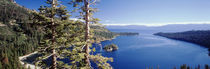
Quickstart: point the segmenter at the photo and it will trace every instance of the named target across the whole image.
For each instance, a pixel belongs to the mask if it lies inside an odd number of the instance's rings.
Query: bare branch
[[[83,45],[81,50],[83,50],[87,43],[86,43]]]
[[[88,0],[88,2],[90,5],[95,4],[97,0],[95,0],[92,2],[89,1],[91,0]]]
[[[47,49],[51,47],[52,46],[50,46],[46,47],[43,51],[46,51]]]

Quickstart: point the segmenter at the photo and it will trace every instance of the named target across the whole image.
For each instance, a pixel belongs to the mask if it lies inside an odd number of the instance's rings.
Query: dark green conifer
[[[98,11],[95,9],[97,8],[93,8],[89,6],[92,5],[94,5],[95,4],[97,0],[71,0],[70,4],[74,5],[72,6],[78,9],[76,9],[80,14],[80,18],[77,18],[83,20],[84,20],[85,26],[85,31],[84,36],[85,40],[84,38],[85,43],[83,51],[85,53],[84,58],[84,64],[85,64],[84,68],[91,68],[91,64],[90,61],[94,61],[98,66],[100,68],[106,69],[110,69],[112,68],[110,64],[106,62],[109,60],[113,61],[113,59],[111,58],[107,58],[100,55],[91,55],[89,54],[91,50],[90,49],[91,44],[93,43],[93,39],[91,38],[95,35],[92,34],[91,28],[90,30],[90,25],[91,23],[94,24],[98,23],[99,19],[95,18],[92,17],[94,12]],[[101,60],[102,59],[104,60]]]

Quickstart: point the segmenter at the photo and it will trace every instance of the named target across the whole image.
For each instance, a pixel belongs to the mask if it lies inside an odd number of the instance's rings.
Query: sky
[[[153,25],[172,24],[188,24],[186,23],[195,24],[206,23],[210,23],[210,0],[100,0],[100,2],[95,5],[99,10],[100,11],[96,13],[95,12],[94,17],[101,19],[100,23],[105,24],[124,24],[122,25],[130,24],[149,25]],[[40,5],[44,5],[44,1],[42,0],[16,0],[17,3],[31,9],[35,9],[39,8]],[[65,3],[71,0],[61,0],[59,1],[64,1],[64,3]],[[64,4],[65,5],[69,7],[72,5]]]

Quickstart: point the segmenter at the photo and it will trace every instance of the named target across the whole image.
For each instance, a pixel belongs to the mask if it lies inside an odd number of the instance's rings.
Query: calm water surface
[[[155,31],[134,30],[112,30],[110,31],[117,32],[139,32],[140,34],[141,35],[131,36],[119,36],[115,39],[110,41],[105,41],[101,42],[102,46],[103,46],[114,43],[115,44],[119,46],[119,50],[112,52],[106,52],[100,49],[102,48],[97,44],[93,44],[93,47],[96,47],[97,51],[96,53],[100,53],[104,56],[108,57],[112,57],[114,58],[114,62],[110,62],[110,63],[114,68],[115,69],[145,69],[148,67],[153,67],[153,69],[157,69],[158,65],[160,69],[173,69],[175,66],[179,69],[181,64],[186,64],[193,68],[199,64],[202,66],[206,65],[204,64],[209,64],[210,66],[210,58],[208,55],[208,49],[195,44],[182,41],[181,41],[170,39],[163,37],[152,35]],[[27,60],[24,61],[29,63],[34,61],[35,60],[34,56],[32,56]],[[64,59],[60,61],[63,61],[67,63],[70,61],[68,59]],[[91,64],[94,66],[97,66],[93,64]]]
[[[104,41],[101,43],[102,45],[103,46],[114,43],[115,44],[119,46],[119,50],[118,50],[114,52],[106,52],[102,50],[100,50],[100,47],[95,44],[93,45],[95,46],[99,49],[98,52],[107,57],[113,57],[115,61],[110,64],[115,68],[113,69],[145,69],[148,67],[152,67],[155,69],[157,69],[155,67],[159,66],[160,69],[173,69],[175,65],[177,68],[181,68],[179,66],[183,64],[186,64],[192,66],[190,67],[194,67],[198,65],[199,64],[201,65],[210,64],[210,58],[208,55],[208,49],[195,44],[181,41],[175,40],[170,39],[163,37],[152,35],[152,32],[148,32],[135,30],[136,31],[123,30],[125,31],[119,30],[112,30],[110,31],[119,32],[139,32],[140,34],[141,35],[133,36],[119,36],[115,39],[110,41]]]

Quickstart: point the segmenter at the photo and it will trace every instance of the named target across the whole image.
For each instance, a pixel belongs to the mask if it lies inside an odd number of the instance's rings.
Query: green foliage
[[[14,3],[9,0],[1,0],[0,3],[0,21],[1,21],[5,24],[11,24],[12,20],[13,21],[20,23],[27,22],[28,19],[31,14],[29,14],[27,9],[19,5]]]
[[[54,49],[56,49],[56,54],[60,59],[69,57],[69,60],[71,60],[70,64],[71,64],[70,66],[61,61],[58,61],[58,68],[81,68],[85,66],[84,63],[83,58],[84,60],[84,53],[82,53],[82,48],[85,43],[84,40],[84,26],[83,22],[70,20],[69,19],[68,17],[70,16],[67,11],[65,6],[61,5],[57,2],[56,3],[56,7],[58,8],[54,8],[49,6],[42,6],[39,8],[40,12],[39,13],[33,12],[35,18],[41,18],[37,20],[34,21],[38,22],[39,26],[43,27],[43,30],[45,33],[44,39],[41,41],[41,45],[39,47],[40,53],[44,55],[37,60],[42,62],[39,63],[45,63],[41,61],[44,59],[46,59],[45,57],[49,56],[51,54],[51,50]],[[51,4],[51,2],[53,1],[49,0],[47,2],[47,4]],[[53,35],[55,38],[55,40],[52,39]],[[53,22],[51,21],[52,18],[55,21]],[[52,45],[52,41],[55,41],[54,45],[53,43]],[[55,25],[51,25],[53,24],[51,23],[55,23]],[[52,30],[56,31],[54,32],[54,34]],[[42,65],[44,64],[40,64],[38,65]],[[54,27],[55,29],[51,28]],[[72,49],[69,49],[70,48]]]
[[[205,30],[201,31],[188,31],[184,32],[172,33],[156,33],[155,35],[163,36],[169,38],[173,39],[186,41],[198,44],[208,48],[210,48],[210,31],[209,30],[203,31]]]
[[[22,56],[26,54],[30,53],[36,50],[38,43],[41,38],[42,34],[40,31],[36,31],[36,29],[38,28],[31,24],[31,20],[29,19],[31,16],[32,15],[28,12],[31,11],[27,9],[12,2],[8,0],[1,0],[0,3],[0,24],[3,24],[3,26],[0,26],[0,57],[1,55],[0,60],[5,60],[1,62],[2,64],[2,68],[5,69],[21,69],[22,67],[19,62],[18,56]],[[8,7],[5,7],[6,6]]]
[[[0,69],[2,69],[2,63],[0,61]]]
[[[107,45],[103,48],[107,51],[114,51],[118,50],[118,46],[114,44],[109,44],[111,45]]]
[[[92,61],[96,63],[99,69],[112,69],[111,65],[108,63],[106,62],[109,61],[113,62],[113,58],[110,58],[104,57],[101,55],[91,55],[90,58]]]
[[[78,69],[76,68],[84,69],[89,68],[91,67],[87,67],[84,61],[85,57],[85,53],[83,52],[83,48],[86,43],[84,38],[85,30],[84,22],[80,21],[77,21],[69,20],[69,13],[66,9],[66,7],[62,5],[57,2],[56,3],[57,8],[51,8],[50,5],[48,6],[42,6],[39,8],[40,12],[32,11],[25,8],[8,0],[1,0],[0,3],[0,24],[5,26],[0,26],[0,60],[4,59],[4,62],[0,62],[0,66],[4,69],[16,69],[16,68],[20,69],[24,68],[20,65],[18,57],[21,56],[31,53],[35,51],[40,51],[38,52],[44,56],[39,57],[37,61],[38,62],[40,62],[39,66],[43,66],[46,67],[46,65],[42,60],[49,56],[51,53],[52,49],[56,49],[56,53],[57,57],[61,59],[64,58],[69,58],[70,61],[71,59],[70,65],[67,64],[61,61],[58,61],[58,65],[57,68],[67,68]],[[97,63],[98,67],[102,67],[103,68],[108,67],[112,68],[111,67],[107,62],[109,58],[104,57],[97,55],[93,56],[92,54],[91,56],[92,58],[96,58],[98,59],[96,63]],[[55,37],[55,42],[54,47],[50,46],[52,45],[52,23],[51,19],[55,19],[54,20],[55,25],[53,25],[55,33],[54,35]],[[96,23],[100,20],[96,18],[91,18],[91,23]],[[95,33],[91,33],[91,41],[96,40],[94,34]],[[96,34],[95,35],[100,39],[101,37],[106,38],[108,38],[108,37]],[[51,0],[47,0],[47,4],[52,4]],[[92,32],[96,31],[98,29],[93,29]],[[83,0],[78,0],[77,3],[82,1]],[[91,12],[94,12],[94,9],[91,9]],[[103,29],[104,32],[107,29]],[[110,36],[109,39],[110,38],[114,36]],[[112,33],[108,31],[108,32],[112,34]],[[4,7],[7,6],[7,8]],[[105,59],[103,60],[100,59]]]
[[[91,25],[90,27],[93,31],[93,36],[94,34],[93,39],[94,39],[96,43],[100,43],[102,41],[107,40],[111,40],[111,39],[116,37],[117,36],[119,35],[113,32],[111,32],[104,27],[99,25]]]
[[[53,3],[53,0],[48,0],[45,2],[49,5],[47,6],[42,6],[39,8],[40,12],[41,13],[33,12],[33,14],[35,14],[34,18],[40,18],[36,20],[33,22],[38,22],[38,26],[42,27],[42,31],[43,30],[45,34],[44,35],[44,39],[41,40],[39,48],[39,53],[43,55],[38,60],[39,65],[43,65],[42,63],[44,63],[43,60],[46,59],[48,58],[46,57],[53,55],[57,55],[52,57],[58,58],[55,56],[60,56],[63,52],[61,51],[67,49],[70,45],[71,47],[71,42],[70,42],[72,35],[70,31],[71,31],[72,21],[69,21],[69,16],[65,6],[61,5],[57,0],[55,0],[55,3]],[[56,62],[57,61],[52,59],[52,61]],[[54,49],[57,52],[53,52]],[[45,65],[47,64],[43,64]]]
[[[90,49],[89,46],[91,46],[91,45],[94,41],[95,39],[95,43],[97,40],[96,40],[97,38],[94,39],[93,37],[94,37],[94,34],[99,35],[103,35],[106,33],[100,34],[102,32],[98,33],[94,33],[92,32],[96,30],[97,29],[93,30],[91,30],[90,31],[89,26],[90,28],[89,23],[94,24],[98,23],[99,19],[98,18],[94,18],[93,15],[97,10],[97,8],[89,7],[91,4],[91,6],[95,3],[94,0],[71,0],[70,4],[72,4],[74,8],[76,8],[75,10],[80,13],[78,20],[79,19],[83,19],[84,22],[85,20],[86,25],[86,29],[85,29],[86,31],[85,38],[88,38],[85,40],[86,44],[85,46],[86,48],[84,50],[86,59],[85,57],[84,61],[85,59],[85,65],[87,65],[83,68],[91,68],[90,62],[88,61],[94,61],[100,69],[101,68],[105,69],[109,68],[108,69],[112,68],[110,64],[106,62],[109,61],[103,58],[107,58],[106,57],[94,55],[88,56],[89,54],[88,50]],[[92,60],[94,59],[99,59],[97,60]]]

